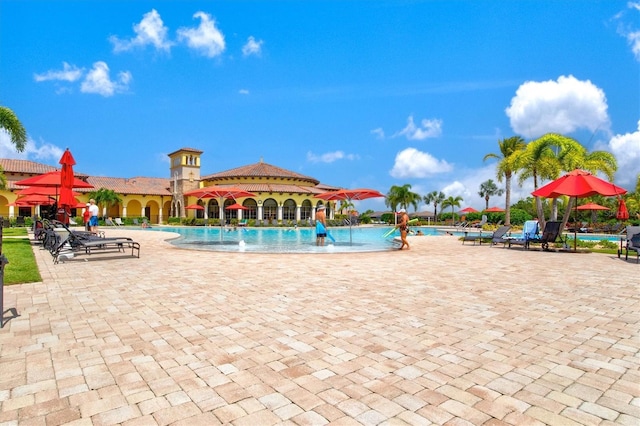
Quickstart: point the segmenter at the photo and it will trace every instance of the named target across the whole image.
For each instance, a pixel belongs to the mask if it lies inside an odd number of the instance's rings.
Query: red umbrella
[[[59,162],[62,166],[61,175],[61,189],[59,203],[60,206],[71,206],[77,204],[77,202],[73,196],[73,186],[74,180],[73,167],[76,163],[68,147],[63,154]]]
[[[484,210],[486,212],[494,212],[498,213],[505,212],[505,210],[499,207],[495,206]]]
[[[232,210],[249,210],[249,208],[237,203],[235,203],[225,207],[225,209]]]
[[[61,186],[61,171],[52,171],[42,174],[38,175],[19,181],[15,182],[16,185],[23,186],[29,186],[48,187],[57,188]],[[73,188],[93,188],[93,185],[90,184],[77,178],[74,178],[73,183]]]
[[[586,203],[588,204],[581,205],[576,207],[576,210],[585,211],[591,211],[592,213],[591,215],[595,223],[595,215],[593,212],[597,210],[610,210],[610,209],[604,206],[600,205],[596,203]],[[590,219],[589,224],[592,223]]]
[[[370,198],[383,197],[385,196],[378,191],[371,189],[341,189],[343,190],[333,191],[327,192],[315,195],[316,198],[318,198],[329,201],[342,200],[352,201],[353,200],[362,200]],[[352,236],[351,221],[349,221],[350,233],[350,244],[352,244]]]
[[[204,210],[204,206],[197,204],[193,204],[185,207],[185,209],[192,210]]]
[[[620,197],[618,201],[618,208],[616,214],[617,219],[621,220],[625,220],[629,219],[629,213],[624,200]]]
[[[15,193],[21,196],[28,195],[50,195],[54,196],[57,195],[57,187],[28,187],[17,191]],[[77,196],[81,194],[73,191],[73,196]]]
[[[577,169],[543,186],[532,192],[535,197],[556,198],[562,196],[576,197],[576,215],[577,213],[577,198],[583,198],[598,194],[605,196],[613,196],[625,194],[627,192],[624,188],[617,186],[594,175],[584,170]],[[577,227],[574,227],[574,251],[576,250],[577,242]]]
[[[236,187],[230,186],[213,185],[211,186],[195,189],[184,193],[185,196],[192,196],[199,199],[214,198],[218,197],[220,206],[224,206],[224,199],[229,198],[234,198],[253,197],[255,194]],[[224,224],[224,212],[223,210],[220,221],[221,229]],[[221,241],[223,236],[221,230],[220,235]]]
[[[475,209],[471,207],[467,207],[459,211],[459,213],[475,213],[479,212]]]
[[[40,205],[50,205],[55,202],[55,198],[46,195],[36,194],[32,194],[30,195],[26,195],[17,199],[15,202],[15,205],[27,205],[31,206]]]
[[[596,203],[586,203],[588,204],[581,205],[576,208],[578,210],[610,210],[610,209],[604,206],[600,205]]]

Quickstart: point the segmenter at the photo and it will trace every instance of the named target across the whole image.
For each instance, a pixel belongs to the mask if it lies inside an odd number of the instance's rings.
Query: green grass
[[[2,233],[3,237],[8,236],[27,236],[27,228],[23,227],[18,227],[16,228],[4,228],[2,229]]]
[[[2,253],[7,259],[9,263],[5,265],[4,272],[4,284],[7,285],[42,281],[32,249],[30,240],[26,238],[3,238],[2,243]],[[8,229],[3,229],[3,236],[9,236]],[[24,229],[24,235],[26,235],[26,229]]]

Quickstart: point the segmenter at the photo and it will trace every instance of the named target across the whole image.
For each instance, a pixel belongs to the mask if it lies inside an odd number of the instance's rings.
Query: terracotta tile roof
[[[0,165],[3,169],[6,174],[10,173],[31,174],[41,174],[53,171],[59,170],[58,168],[51,166],[26,160],[12,159],[0,159]]]
[[[261,162],[256,163],[205,176],[202,177],[202,180],[214,181],[219,179],[243,177],[262,177],[271,178],[292,179],[305,181],[316,185],[320,182],[317,179],[290,171],[261,161]]]
[[[123,178],[106,177],[94,176],[90,176],[87,181],[95,187],[95,189],[82,191],[89,192],[101,188],[106,188],[120,194],[164,195],[172,195],[170,191],[170,179],[166,178],[153,178],[145,177]]]
[[[194,148],[184,147],[168,154],[168,156],[170,156],[179,152],[183,151],[190,152],[198,154],[202,154],[204,152],[202,151]]]
[[[232,186],[254,193],[285,193],[308,194],[312,195],[324,192],[326,191],[317,187],[312,187],[295,185],[271,183],[245,183],[243,184],[237,184]]]
[[[202,177],[202,181],[209,181],[208,184],[233,185],[254,193],[292,193],[312,195],[341,188],[320,183],[316,179],[265,163],[261,162]],[[160,195],[171,196],[170,186],[171,180],[167,178],[160,178],[140,177],[126,178],[91,176],[74,171],[76,176],[93,185],[94,189],[76,189],[77,192],[85,193],[94,191],[100,188],[106,188],[120,194]],[[55,167],[26,160],[0,159],[0,164],[3,168],[8,179],[7,190],[20,189],[24,187],[14,185],[14,180],[21,180],[27,177],[60,169]],[[233,184],[234,178],[245,178],[252,177],[274,178],[291,180],[291,183],[249,183]],[[19,174],[19,179],[10,179],[10,174]],[[190,150],[194,152],[203,152],[189,148],[183,148],[180,150]],[[297,186],[296,181],[303,183]]]

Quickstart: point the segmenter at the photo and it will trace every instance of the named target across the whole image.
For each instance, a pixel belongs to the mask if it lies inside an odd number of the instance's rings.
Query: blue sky
[[[3,0],[0,4],[0,104],[12,108],[26,127],[30,141],[26,153],[14,152],[5,132],[0,131],[0,157],[25,159],[56,165],[65,147],[70,147],[80,172],[111,177],[169,177],[168,153],[185,146],[202,150],[202,174],[210,174],[260,161],[314,177],[327,184],[349,188],[368,187],[386,193],[392,185],[412,184],[412,190],[422,195],[435,190],[464,198],[462,206],[485,207],[477,193],[481,182],[495,178],[495,163],[481,161],[486,153],[498,153],[498,139],[519,135],[528,141],[550,131],[572,136],[591,150],[608,150],[616,155],[620,169],[615,183],[632,190],[640,168],[640,2],[614,1],[215,1],[55,1]],[[513,187],[514,202],[532,191],[532,182]],[[360,202],[359,209],[384,210],[383,199]],[[490,205],[504,205],[504,199],[492,199]]]

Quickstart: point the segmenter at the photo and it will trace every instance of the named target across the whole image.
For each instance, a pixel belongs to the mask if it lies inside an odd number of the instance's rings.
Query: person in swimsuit
[[[324,246],[324,242],[327,235],[326,232],[326,221],[325,206],[321,205],[317,208],[316,217],[316,246]],[[318,225],[318,223],[321,223],[323,227],[321,233]]]
[[[410,246],[407,240],[407,236],[409,227],[408,225],[409,217],[404,208],[403,208],[398,211],[398,215],[400,215],[399,221],[396,226],[400,231],[402,244],[400,248],[401,251],[406,245],[407,250],[409,250]]]

